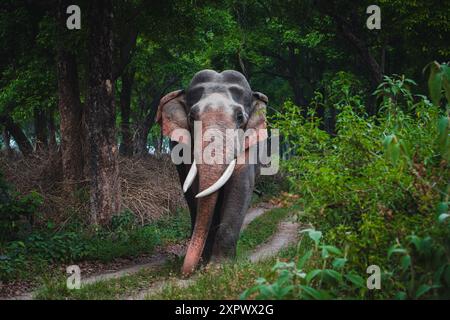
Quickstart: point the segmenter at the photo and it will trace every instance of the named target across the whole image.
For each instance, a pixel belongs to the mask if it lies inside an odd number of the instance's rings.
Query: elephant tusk
[[[197,168],[195,158],[190,168],[189,172],[183,185],[183,192],[186,193],[186,192],[192,184],[197,174]]]
[[[205,190],[196,195],[196,198],[201,198],[209,195],[215,192],[221,188],[229,179],[233,173],[236,163],[236,159],[233,159],[232,161],[219,179],[211,186]]]

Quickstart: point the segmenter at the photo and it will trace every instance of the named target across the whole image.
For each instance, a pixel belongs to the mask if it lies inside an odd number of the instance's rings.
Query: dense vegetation
[[[290,101],[284,105],[284,111],[274,117],[274,125],[281,129],[294,145],[293,156],[283,164],[289,180],[291,192],[298,194],[303,213],[299,218],[305,222],[311,222],[318,231],[307,232],[316,244],[293,264],[278,264],[275,268],[278,274],[277,280],[269,286],[265,281],[253,289],[258,289],[263,298],[309,298],[352,297],[367,298],[373,296],[362,277],[369,265],[379,265],[383,271],[382,291],[375,291],[375,297],[392,298],[417,298],[421,297],[448,298],[450,281],[448,208],[450,172],[448,166],[449,142],[448,113],[434,105],[424,96],[413,95],[407,87],[416,83],[403,77],[386,78],[376,92],[382,99],[378,116],[368,117],[365,113],[359,96],[350,94],[333,103],[333,107],[340,111],[336,119],[336,135],[332,136],[320,129],[318,120],[313,111],[304,119]],[[340,92],[351,92],[351,86],[345,77],[336,82]]]
[[[201,1],[176,0],[157,2],[117,0],[77,1],[82,13],[81,31],[65,28],[67,1],[10,1],[0,3],[0,183],[0,281],[30,279],[61,264],[90,260],[105,260],[153,252],[156,246],[186,239],[190,233],[186,214],[162,215],[163,207],[149,209],[148,202],[165,201],[138,192],[142,185],[129,186],[143,174],[130,165],[127,184],[117,182],[125,167],[118,164],[125,157],[131,164],[168,153],[168,141],[161,137],[159,125],[154,123],[158,102],[166,93],[186,86],[195,72],[206,68],[218,70],[234,69],[244,73],[253,88],[269,96],[269,127],[281,130],[281,171],[276,177],[263,177],[257,188],[265,198],[288,198],[285,208],[261,219],[241,236],[239,256],[273,234],[279,219],[289,214],[310,228],[304,232],[299,246],[281,254],[281,262],[269,261],[253,266],[247,263],[227,265],[219,278],[215,270],[206,270],[199,284],[190,290],[169,289],[162,293],[162,298],[207,295],[207,286],[230,297],[255,298],[297,299],[348,298],[450,298],[449,231],[450,157],[449,120],[450,83],[449,4],[439,1],[378,1],[382,14],[382,30],[366,29],[366,8],[372,2],[247,0]],[[379,265],[382,272],[382,290],[368,290],[365,282],[369,265]],[[123,204],[131,199],[141,207],[133,210]],[[230,281],[234,273],[242,274],[241,284]],[[104,287],[105,296],[114,296],[111,287]],[[100,84],[112,80],[111,91]],[[91,297],[86,289],[78,297]],[[226,283],[233,283],[233,288],[223,289]]]

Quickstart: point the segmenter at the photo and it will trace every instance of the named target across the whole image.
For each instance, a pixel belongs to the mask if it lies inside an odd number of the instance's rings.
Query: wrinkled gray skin
[[[252,91],[245,77],[239,72],[230,70],[219,73],[212,70],[204,70],[197,73],[193,78],[188,88],[177,96],[186,114],[188,129],[193,137],[193,120],[202,120],[210,118],[210,114],[219,112],[224,115],[224,119],[234,119],[221,121],[223,126],[232,129],[241,128],[245,130],[249,124],[255,122],[254,109],[267,103],[267,97],[260,93]],[[253,164],[244,164],[239,167],[224,186],[216,192],[217,199],[211,213],[211,218],[206,240],[202,253],[202,259],[204,263],[211,261],[217,262],[226,259],[235,257],[236,251],[236,246],[243,221],[250,204],[258,168]],[[199,168],[199,173],[192,185],[185,194],[191,217],[192,231],[199,222],[198,215],[205,211],[200,208],[199,200],[194,197],[201,191],[199,187],[199,179],[202,175]],[[185,181],[191,165],[187,164],[180,164],[177,168],[181,184]],[[188,274],[193,271],[198,262],[192,263],[187,262],[190,250],[189,248],[184,264],[189,266],[184,268],[183,273]],[[167,113],[171,106],[164,108],[165,104],[173,103],[174,99],[168,103],[163,98],[159,108]],[[174,147],[178,143],[172,141],[170,146]],[[165,122],[172,122],[173,119]]]

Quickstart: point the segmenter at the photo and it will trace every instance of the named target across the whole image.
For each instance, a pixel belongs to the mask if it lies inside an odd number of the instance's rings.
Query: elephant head
[[[223,186],[238,168],[236,164],[236,157],[267,137],[265,111],[268,100],[264,94],[252,91],[245,77],[239,72],[230,70],[219,73],[212,70],[204,70],[196,73],[187,89],[171,92],[162,98],[158,107],[157,120],[161,125],[163,134],[179,142],[190,143],[194,146],[194,160],[183,186],[185,193],[198,175],[199,192],[196,196],[198,202],[196,219],[194,228],[182,269],[183,274],[190,274],[198,264],[204,248],[218,196],[219,189]],[[243,148],[230,150],[230,148],[235,148],[236,144],[230,143],[230,132],[244,132],[246,138]],[[212,150],[212,160],[207,161],[203,158],[208,153]],[[182,132],[174,137],[174,131]],[[194,137],[194,143],[189,137]]]

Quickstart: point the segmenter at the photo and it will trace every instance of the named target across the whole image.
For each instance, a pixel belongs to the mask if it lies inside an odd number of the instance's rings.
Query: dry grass
[[[169,155],[164,155],[159,159],[151,155],[138,159],[121,158],[120,163],[123,206],[134,212],[142,222],[160,218],[161,216],[186,205],[182,192],[177,172],[174,165],[171,160]]]
[[[135,213],[139,220],[143,223],[157,219],[169,213],[177,208],[184,207],[185,203],[176,170],[170,159],[170,155],[164,155],[159,158],[149,155],[143,158],[127,158],[121,157],[119,161],[122,192],[122,209],[128,209]],[[0,152],[0,170],[6,179],[19,193],[24,194],[35,191],[42,195],[44,202],[40,211],[43,215],[39,220],[45,221],[50,218],[55,221],[62,223],[69,220],[74,216],[87,218],[89,199],[87,190],[81,191],[75,198],[69,197],[63,189],[61,160],[59,154],[40,153],[30,158],[25,158],[15,155],[8,157]]]

